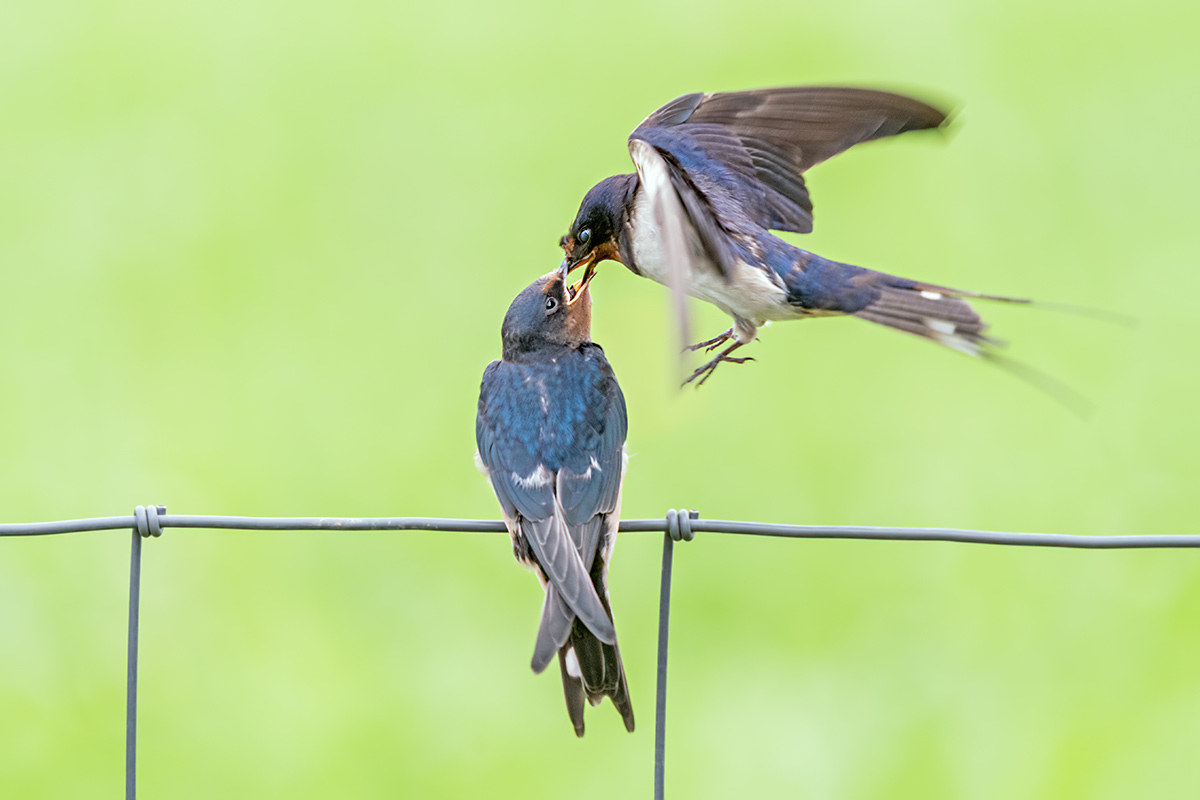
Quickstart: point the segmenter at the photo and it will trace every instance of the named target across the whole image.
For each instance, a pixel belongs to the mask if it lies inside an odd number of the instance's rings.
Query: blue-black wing
[[[684,205],[689,207],[688,191],[710,194],[690,176],[700,174],[728,192],[749,218],[763,228],[808,233],[813,229],[812,204],[802,175],[807,169],[859,143],[914,130],[936,128],[946,121],[946,114],[916,99],[883,91],[843,87],[790,87],[740,92],[684,95],[656,110],[637,127],[630,138],[644,140],[662,152],[677,166]],[[704,238],[702,222],[696,231]]]
[[[625,465],[626,411],[623,395],[607,364],[603,361],[597,374],[601,385],[594,387],[598,401],[588,405],[592,412],[586,424],[591,455],[588,465],[581,473],[565,466],[559,473],[557,490],[559,499],[569,523],[571,534],[592,577],[598,596],[606,593],[603,583],[604,565],[597,570],[595,561],[611,543],[605,537],[615,536],[618,523],[621,487]],[[546,667],[566,641],[570,633],[573,619],[555,586],[548,586],[532,664],[533,669],[539,672]]]
[[[599,515],[611,514],[617,510],[624,466],[624,446],[627,433],[627,414],[623,396],[612,372],[599,347],[594,345],[587,349],[585,357],[589,363],[589,378],[582,383],[591,399],[577,405],[582,419],[574,433],[579,439],[577,448],[588,455],[586,459],[566,460],[558,475],[557,494],[571,527],[587,523]],[[590,557],[595,551],[595,547],[584,547],[585,559],[590,568]]]
[[[616,510],[621,478],[626,420],[623,399],[600,349],[594,346],[554,363],[521,365],[498,361],[489,366],[482,381],[476,430],[479,455],[509,525],[523,536],[547,582],[547,605],[542,628],[551,623],[550,640],[564,640],[575,615],[605,644],[615,643],[615,630],[589,574],[600,545],[603,516]],[[558,604],[560,599],[569,609],[569,614]]]

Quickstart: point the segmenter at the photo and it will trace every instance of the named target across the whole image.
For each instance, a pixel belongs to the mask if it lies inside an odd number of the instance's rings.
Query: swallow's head
[[[567,234],[561,238],[560,243],[565,255],[564,266],[568,272],[581,266],[585,266],[585,276],[589,277],[598,262],[609,259],[621,262],[617,238],[619,229],[636,175],[630,174],[610,177],[597,184],[588,191]]]
[[[514,299],[507,312],[501,329],[505,360],[511,360],[521,355],[559,347],[576,348],[590,340],[591,299],[587,281],[582,280],[574,285],[568,285],[565,268],[560,267],[529,285]]]

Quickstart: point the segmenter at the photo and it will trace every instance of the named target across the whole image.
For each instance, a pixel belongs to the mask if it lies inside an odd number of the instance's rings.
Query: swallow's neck
[[[529,337],[507,337],[503,339],[502,359],[507,362],[520,364],[539,363],[551,363],[579,349],[581,344],[573,345],[550,341],[542,337],[527,336]]]
[[[645,193],[640,191],[640,183],[636,173],[621,177],[627,178],[617,198],[618,202],[614,210],[616,246],[621,262],[635,274],[643,274],[638,265],[634,250],[634,234],[632,221],[635,205]]]

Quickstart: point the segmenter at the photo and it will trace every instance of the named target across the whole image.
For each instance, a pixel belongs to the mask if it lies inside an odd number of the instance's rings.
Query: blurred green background
[[[666,291],[611,264],[595,283],[595,339],[604,345],[628,397],[631,453],[623,511],[633,519],[688,505],[708,517],[822,524],[944,526],[1102,534],[1197,533],[1197,347],[1200,13],[1185,3],[711,3],[505,4],[13,2],[0,9],[0,521],[128,514],[137,502],[195,514],[497,517],[496,501],[471,462],[478,378],[499,351],[499,323],[512,296],[561,258],[556,246],[587,187],[630,166],[624,138],[649,111],[681,93],[831,81],[906,90],[959,110],[952,131],[867,145],[810,172],[818,229],[802,243],[827,256],[934,282],[1133,313],[1136,330],[1063,313],[991,306],[985,311],[1012,356],[1062,379],[1096,404],[1086,421],[998,369],[853,319],[773,325],[754,346],[754,365],[723,368],[701,392],[679,391]],[[935,798],[1168,798],[1194,795],[1200,727],[1200,555],[1188,551],[1063,552],[950,545],[779,541],[706,535],[676,551],[667,782],[672,797]],[[528,671],[541,597],[535,579],[513,563],[507,537],[451,534],[277,534],[172,530],[145,546],[139,783],[144,797],[488,796],[533,798],[649,796],[652,770],[654,663],[660,536],[627,534],[618,549],[610,584],[640,727],[628,736],[610,706],[589,710],[587,737],[573,737],[555,675]],[[111,797],[121,792],[128,537],[124,531],[0,541],[0,797]],[[716,309],[698,307],[693,332],[714,333],[727,325]]]

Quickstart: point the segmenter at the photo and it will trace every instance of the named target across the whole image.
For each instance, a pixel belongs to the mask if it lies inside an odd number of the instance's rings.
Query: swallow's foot
[[[721,362],[742,364],[756,359],[750,357],[731,357],[731,353],[741,347],[745,343],[735,340],[733,344],[723,350],[713,359],[699,368],[684,382],[683,386],[698,380],[696,384],[697,388],[707,381]],[[698,349],[704,346],[706,350],[712,350],[718,345],[732,336],[732,330],[710,341],[714,344],[703,342],[688,349]]]
[[[734,330],[732,327],[714,337],[683,348],[683,352],[695,351],[703,349],[707,352],[713,350],[720,345],[732,338],[734,334]]]

